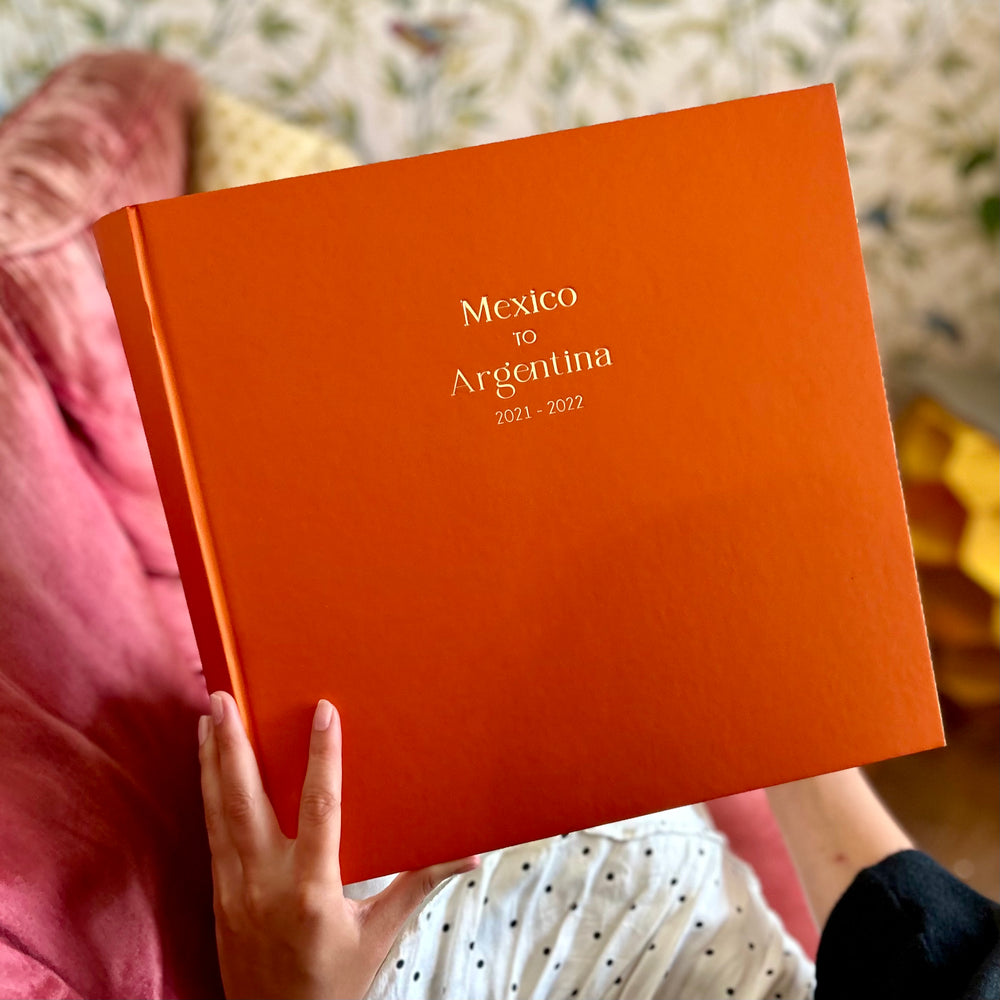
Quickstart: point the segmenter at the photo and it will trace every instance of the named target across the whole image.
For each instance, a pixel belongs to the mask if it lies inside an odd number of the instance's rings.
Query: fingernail
[[[318,731],[324,731],[328,729],[333,717],[334,705],[325,699],[321,699],[318,703],[314,715],[313,724],[313,728]]]
[[[209,734],[210,722],[210,716],[204,715],[199,717],[198,728],[198,738],[199,746],[203,745]]]
[[[225,702],[221,694],[216,692],[212,694],[210,699],[211,703],[211,710],[213,719],[216,726],[220,725],[224,719],[225,709]]]

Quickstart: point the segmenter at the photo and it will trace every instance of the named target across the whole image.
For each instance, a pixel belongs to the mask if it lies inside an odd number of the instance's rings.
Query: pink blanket
[[[82,57],[59,72],[23,106],[0,123],[0,746],[0,995],[22,997],[220,996],[211,913],[210,871],[198,795],[195,725],[207,701],[146,448],[89,224],[122,204],[171,196],[183,192],[189,119],[198,85],[186,69],[147,55],[117,53]]]

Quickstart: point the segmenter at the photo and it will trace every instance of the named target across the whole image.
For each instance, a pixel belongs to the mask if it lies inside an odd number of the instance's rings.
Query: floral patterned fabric
[[[287,118],[319,125],[372,161],[707,103],[832,80],[838,88],[880,347],[891,377],[893,362],[915,353],[944,362],[997,360],[1000,326],[998,137],[1000,22],[997,5],[987,0],[513,0],[184,0],[0,0],[0,107],[9,107],[28,93],[51,68],[82,48],[105,45],[150,47],[187,61],[218,87],[262,104]]]

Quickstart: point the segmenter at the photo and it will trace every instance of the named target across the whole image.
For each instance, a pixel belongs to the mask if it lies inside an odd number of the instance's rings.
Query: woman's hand
[[[228,998],[362,998],[405,921],[432,889],[450,875],[472,870],[480,863],[477,856],[400,875],[382,893],[361,902],[344,898],[339,865],[341,818],[341,732],[339,716],[331,703],[320,700],[314,716],[307,771],[302,791],[297,840],[283,836],[261,782],[253,751],[241,723],[236,704],[228,694],[212,694],[212,714],[198,720],[203,797],[212,861],[217,944],[224,987]]]

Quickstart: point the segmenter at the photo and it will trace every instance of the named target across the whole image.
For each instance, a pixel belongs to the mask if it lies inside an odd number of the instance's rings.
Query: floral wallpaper
[[[371,161],[502,139],[830,81],[837,85],[879,340],[886,366],[914,355],[944,363],[996,362],[1000,351],[1000,181],[998,177],[998,118],[1000,114],[1000,17],[996,3],[981,0],[538,0],[65,0],[0,0],[0,112],[26,96],[50,69],[84,47],[144,46],[191,63],[212,83],[292,120],[317,127],[347,142],[362,160]]]

